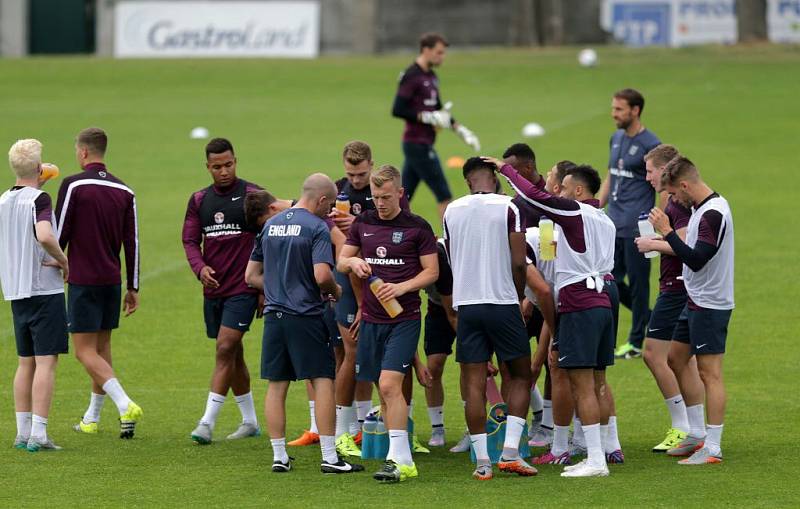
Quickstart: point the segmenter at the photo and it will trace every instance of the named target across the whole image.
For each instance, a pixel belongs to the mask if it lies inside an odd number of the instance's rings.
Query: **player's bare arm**
[[[332,295],[335,299],[339,299],[341,296],[341,288],[335,281],[331,267],[326,263],[318,263],[314,265],[314,276],[316,282],[323,294]]]
[[[425,255],[419,257],[421,265],[423,269],[418,275],[411,279],[400,283],[383,283],[375,294],[379,300],[386,301],[399,297],[410,292],[418,291],[433,283],[437,280],[439,275],[438,258],[438,254],[434,253],[433,254]]]
[[[245,283],[249,286],[261,290],[263,293],[263,262],[261,262],[250,260],[246,266],[245,275]]]
[[[356,246],[345,245],[342,249],[336,269],[345,274],[353,273],[358,277],[362,279],[368,278],[371,274],[371,267],[363,259],[359,258],[360,248]]]

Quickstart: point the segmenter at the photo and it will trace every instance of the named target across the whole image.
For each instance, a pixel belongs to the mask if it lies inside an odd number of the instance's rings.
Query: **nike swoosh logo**
[[[238,325],[238,326],[243,327],[248,326],[246,325],[248,324],[239,322]]]
[[[708,344],[707,343],[703,343],[705,344],[699,345],[698,344],[697,349],[699,349],[704,347]]]
[[[662,330],[662,328],[658,328],[656,329],[649,329],[649,332],[655,332],[661,330]]]
[[[327,468],[331,468],[339,471],[343,471],[346,472],[352,470],[352,466],[348,464],[343,465],[339,465],[328,463],[325,465]]]
[[[402,367],[405,368],[409,367],[411,365],[409,364],[403,364]]]
[[[365,201],[372,201],[373,198],[371,196],[369,197],[364,198],[367,200]]]
[[[233,197],[232,200],[232,201],[236,201],[242,198],[241,196],[237,197]]]
[[[364,233],[363,236],[365,237],[369,237],[374,235],[374,233]]]
[[[562,356],[564,357],[559,357],[558,360],[559,362],[568,357],[569,356]]]

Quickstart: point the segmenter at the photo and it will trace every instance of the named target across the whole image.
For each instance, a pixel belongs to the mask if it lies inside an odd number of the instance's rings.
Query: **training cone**
[[[446,164],[449,169],[461,169],[465,162],[464,158],[457,156],[453,156],[447,159]]]

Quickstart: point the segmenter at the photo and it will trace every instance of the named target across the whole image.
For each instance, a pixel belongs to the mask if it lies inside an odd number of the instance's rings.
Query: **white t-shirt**
[[[510,232],[523,233],[518,210],[509,197],[495,194],[473,194],[458,199],[449,204],[444,214],[444,233],[453,275],[453,309],[461,305],[482,304],[518,304],[519,300],[511,271],[511,255],[508,238]]]
[[[0,279],[5,300],[18,300],[36,296],[64,293],[63,279],[58,268],[45,266],[41,263],[50,258],[35,237],[36,209],[35,201],[42,194],[41,190],[31,187],[24,187],[7,191],[0,197]],[[56,226],[51,218],[54,231]]]
[[[695,248],[698,238],[701,220],[704,213],[710,210],[718,211],[722,216],[717,243],[717,252],[706,264],[703,268],[695,272],[684,264],[682,274],[687,292],[692,301],[699,306],[704,308],[722,310],[730,310],[734,308],[734,230],[732,217],[728,202],[723,198],[718,196],[710,199],[692,213],[686,230],[686,243],[690,248]]]

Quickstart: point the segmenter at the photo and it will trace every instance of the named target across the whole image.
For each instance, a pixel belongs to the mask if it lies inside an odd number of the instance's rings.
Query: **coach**
[[[637,250],[634,240],[638,235],[637,222],[640,215],[648,212],[654,205],[655,191],[646,180],[644,155],[661,143],[658,137],[642,125],[640,119],[644,106],[644,97],[635,89],[623,89],[614,94],[612,102],[612,115],[617,128],[610,141],[609,174],[599,192],[601,206],[608,205],[607,213],[616,226],[616,239],[613,275],[618,284],[621,303],[632,310],[632,323],[627,342],[614,352],[616,357],[640,357],[649,317],[649,290],[650,260]]]

